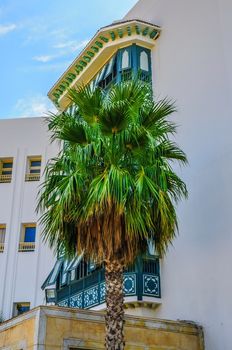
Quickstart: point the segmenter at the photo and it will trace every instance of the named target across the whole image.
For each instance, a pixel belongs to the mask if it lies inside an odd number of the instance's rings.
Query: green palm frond
[[[129,112],[127,106],[124,104],[120,104],[118,105],[108,106],[101,111],[99,118],[99,123],[101,130],[104,135],[109,135],[116,134],[122,131],[123,130],[125,130],[128,125],[129,121]]]
[[[99,111],[101,110],[103,103],[104,99],[104,95],[101,89],[97,88],[93,90],[89,85],[85,85],[87,86],[80,86],[76,89],[70,89],[69,91],[69,95],[71,100],[78,108],[79,113],[80,113],[85,121],[91,125],[97,123],[99,116]]]
[[[149,84],[134,80],[114,85],[106,92],[98,88],[94,90],[83,86],[69,91],[73,107],[59,115],[51,115],[47,122],[53,139],[63,142],[63,146],[58,156],[50,161],[46,167],[45,178],[39,193],[38,210],[42,211],[41,222],[43,226],[44,238],[53,246],[64,249],[67,254],[85,251],[86,255],[100,261],[114,257],[123,258],[126,263],[133,261],[137,254],[146,251],[148,240],[154,240],[159,253],[163,254],[175,236],[178,229],[178,224],[175,205],[180,200],[187,197],[186,185],[173,170],[171,165],[176,162],[185,165],[187,161],[186,154],[168,137],[176,132],[176,126],[169,118],[176,109],[172,101],[165,99],[158,102],[154,102]]]
[[[146,101],[151,91],[151,89],[149,85],[141,81],[134,79],[133,80],[113,85],[112,87],[108,93],[106,98],[106,102],[110,105],[114,106],[119,104],[123,102],[127,104],[128,105],[134,105],[139,106],[143,105]]]
[[[165,139],[155,147],[154,152],[154,160],[157,159],[161,158],[170,161],[179,161],[181,164],[186,165],[187,163],[187,158],[185,153],[173,142],[167,139]]]
[[[162,120],[166,118],[168,116],[176,112],[176,108],[174,102],[167,98],[164,99],[157,102],[155,102],[149,103],[147,107],[146,105],[145,108],[141,110],[140,117],[141,124],[146,128],[150,128],[153,129],[157,122]]]

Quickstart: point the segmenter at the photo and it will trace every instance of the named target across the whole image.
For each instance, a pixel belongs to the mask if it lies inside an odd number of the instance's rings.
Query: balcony
[[[0,183],[10,183],[12,178],[12,174],[9,174],[5,175],[0,175]]]
[[[105,303],[105,295],[106,291],[105,284],[105,276],[104,269],[102,268],[95,271],[81,279],[70,282],[67,285],[56,290],[56,304],[60,306],[87,309],[95,307]],[[135,267],[124,273],[124,288],[125,304],[143,302],[154,304],[160,304],[161,293],[160,284],[160,277],[159,273],[150,272],[151,270],[151,265],[156,263],[155,260],[150,260],[149,264],[145,263],[141,261],[140,265],[135,268]]]
[[[27,173],[25,176],[25,181],[39,181],[40,179],[40,174],[38,173],[33,173],[35,174],[31,173]]]
[[[4,243],[0,243],[0,253],[3,253],[4,251]]]
[[[18,251],[21,252],[30,252],[35,250],[35,242],[20,242],[19,245]]]

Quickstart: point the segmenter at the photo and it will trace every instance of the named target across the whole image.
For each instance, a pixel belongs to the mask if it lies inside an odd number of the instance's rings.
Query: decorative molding
[[[159,278],[157,275],[149,274],[144,274],[143,277],[143,295],[157,296],[157,298],[160,294],[160,289]]]
[[[70,307],[77,308],[82,308],[83,304],[83,292],[82,292],[75,294],[70,297]]]
[[[136,295],[137,291],[136,286],[136,274],[130,274],[128,273],[123,275],[124,279],[123,283],[124,291],[125,295],[129,296],[132,295]]]
[[[88,308],[93,306],[99,304],[99,298],[98,289],[98,285],[96,285],[86,290],[84,290],[84,308]]]
[[[106,293],[106,289],[105,282],[101,282],[103,283],[100,283],[100,303],[103,303],[105,300]]]
[[[67,298],[58,302],[58,306],[63,307],[68,307],[68,299]]]

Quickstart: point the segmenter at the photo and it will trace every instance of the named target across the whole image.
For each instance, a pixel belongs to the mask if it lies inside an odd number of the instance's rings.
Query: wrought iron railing
[[[151,74],[148,72],[140,70],[138,73],[138,79],[144,82],[150,83],[151,81]]]
[[[127,81],[132,80],[133,77],[137,77],[140,80],[144,82],[151,83],[151,74],[152,73],[141,70],[138,71],[136,75],[131,68],[130,69],[126,69],[122,71],[121,72],[121,81]]]
[[[39,181],[40,179],[40,174],[33,174],[27,173],[25,176],[25,181]]]
[[[0,183],[10,183],[12,178],[12,174],[9,174],[5,175],[0,175]]]
[[[60,306],[69,307],[88,309],[105,302],[105,282],[103,270],[101,269],[82,279],[73,283],[71,283],[57,291],[57,297],[56,304]],[[124,275],[124,293],[125,297],[130,296],[135,296],[137,299],[142,301],[146,296],[150,297],[159,298],[161,297],[160,286],[160,276],[152,273],[138,272],[126,272]]]
[[[125,81],[132,80],[133,74],[133,73],[132,69],[126,69],[122,71],[121,74],[121,81]]]
[[[34,251],[35,249],[35,242],[20,242],[19,245],[18,251],[20,252],[29,251]]]

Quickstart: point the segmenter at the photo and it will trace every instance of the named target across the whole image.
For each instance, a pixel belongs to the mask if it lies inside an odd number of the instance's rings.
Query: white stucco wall
[[[40,287],[50,271],[55,260],[53,254],[46,245],[42,242],[40,234],[41,230],[37,225],[36,234],[35,252],[18,252],[18,245],[20,237],[20,232],[22,223],[30,223],[37,222],[38,218],[35,212],[36,202],[36,197],[41,180],[33,182],[25,182],[26,162],[28,156],[38,155],[42,155],[42,172],[48,159],[55,155],[57,151],[56,146],[50,144],[49,137],[45,123],[43,118],[27,118],[23,119],[0,120],[0,158],[9,157],[13,157],[13,173],[11,183],[0,183],[0,223],[7,226],[4,252],[0,254],[0,311],[5,319],[12,317],[12,308],[14,302],[30,302],[32,308],[33,307],[44,303],[44,292],[42,292]]]
[[[232,346],[231,328],[232,324],[232,300],[231,296],[232,286],[231,272],[232,262],[232,215],[231,205],[232,191],[231,187],[232,171],[232,139],[231,135],[232,125],[231,117],[232,103],[232,48],[231,43],[232,21],[232,2],[228,0],[140,0],[124,19],[139,18],[162,26],[163,30],[153,54],[153,80],[155,95],[159,97],[166,95],[176,100],[179,111],[173,118],[180,125],[176,139],[188,155],[189,166],[179,172],[186,182],[189,190],[189,199],[179,206],[180,235],[174,242],[162,264],[162,304],[154,314],[158,317],[176,319],[186,319],[198,322],[205,326],[206,350],[231,350]]]

